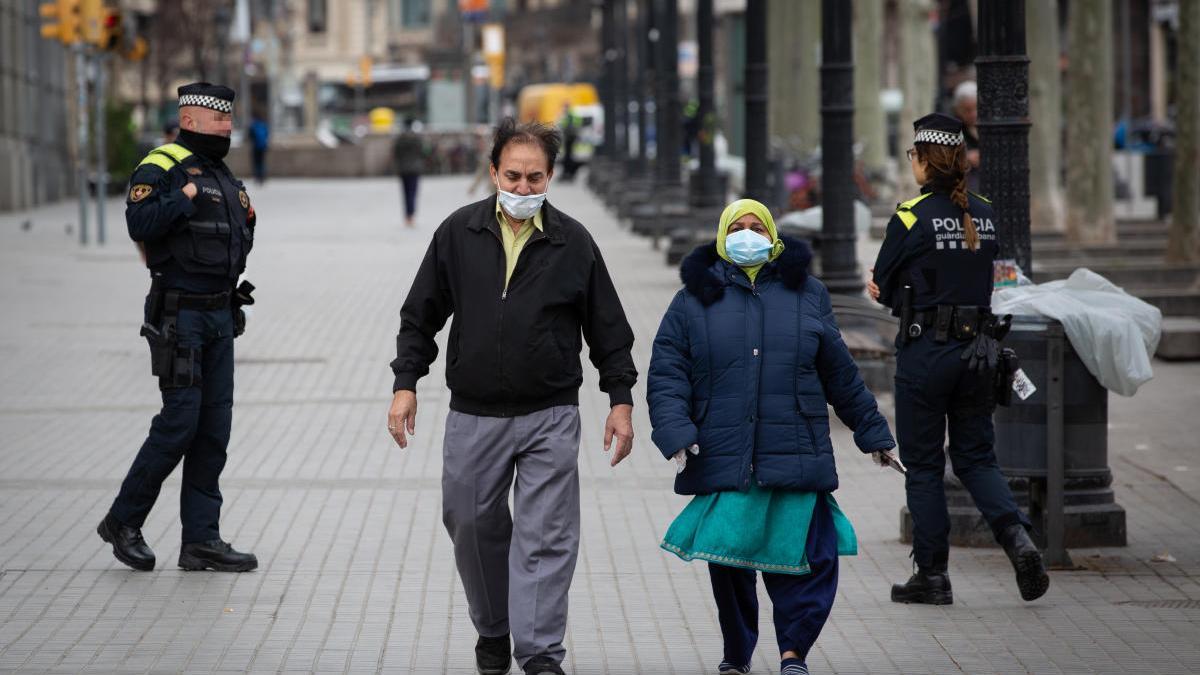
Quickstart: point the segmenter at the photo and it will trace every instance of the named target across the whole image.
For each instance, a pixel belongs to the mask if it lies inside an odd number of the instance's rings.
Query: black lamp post
[[[629,104],[628,47],[628,23],[627,0],[615,0],[613,11],[614,57],[613,70],[613,100],[615,123],[614,151],[609,155],[623,171],[628,156],[628,139],[630,124]]]
[[[698,0],[696,8],[698,55],[697,87],[698,99],[697,117],[700,123],[700,131],[698,139],[699,159],[699,170],[691,177],[689,201],[694,206],[703,208],[721,205],[724,200],[724,191],[716,171],[713,138],[716,126],[715,115],[715,81],[713,59],[713,0]]]
[[[979,49],[976,64],[979,80],[978,124],[980,136],[981,190],[992,201],[998,220],[996,225],[1002,258],[1015,259],[1027,276],[1031,274],[1032,262],[1029,201],[1029,84],[1026,48],[1024,0],[980,0],[978,25]]]
[[[658,109],[656,132],[656,183],[659,189],[675,190],[681,187],[681,111],[678,66],[678,0],[654,0],[657,9],[656,24],[658,30],[657,49],[656,105]]]
[[[748,197],[770,205],[770,198],[768,182],[768,93],[767,30],[768,0],[747,0],[745,27],[746,60],[745,71],[745,193]]]
[[[853,3],[845,0],[822,0],[822,61],[820,71],[822,136],[822,229],[820,247],[823,280],[834,294],[860,295],[863,287],[856,259],[855,196],[856,189],[853,179],[853,63],[852,30]]]

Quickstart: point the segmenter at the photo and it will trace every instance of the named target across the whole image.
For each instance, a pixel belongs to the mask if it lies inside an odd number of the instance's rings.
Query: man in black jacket
[[[451,315],[446,377],[451,394],[443,451],[443,520],[453,541],[455,557],[479,640],[476,646],[477,667],[484,675],[507,673],[514,656],[527,674],[561,674],[568,592],[577,557],[579,538],[578,454],[580,435],[578,392],[582,382],[581,335],[612,406],[605,427],[605,451],[616,441],[613,466],[629,454],[633,441],[631,390],[637,375],[631,356],[633,335],[597,245],[583,226],[545,201],[560,141],[555,131],[539,124],[518,124],[506,118],[496,130],[489,170],[498,194],[457,210],[438,227],[402,309],[394,369],[394,396],[387,428],[402,449],[415,429],[417,380],[426,374],[438,351],[434,338]],[[515,474],[514,519],[507,505]]]

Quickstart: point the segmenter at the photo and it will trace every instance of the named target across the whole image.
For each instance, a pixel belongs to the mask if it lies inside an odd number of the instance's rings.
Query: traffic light
[[[109,7],[103,7],[101,11],[99,39],[96,44],[103,51],[123,51],[123,38],[124,28],[119,10]]]
[[[372,84],[372,68],[373,64],[372,59],[369,55],[362,55],[359,60],[359,80],[363,87],[370,87]]]
[[[94,45],[100,45],[102,37],[105,9],[103,0],[78,0],[82,39],[86,43]]]
[[[54,0],[56,1],[42,3],[39,7],[40,16],[51,21],[45,22],[41,27],[41,36],[48,39],[56,39],[65,45],[77,44],[80,39],[80,13],[79,0]]]

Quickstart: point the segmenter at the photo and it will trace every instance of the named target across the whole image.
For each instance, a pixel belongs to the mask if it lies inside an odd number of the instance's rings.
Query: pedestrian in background
[[[807,674],[806,658],[829,616],[837,589],[838,555],[857,554],[856,533],[831,494],[838,486],[827,408],[831,403],[863,453],[888,454],[896,444],[840,334],[825,285],[807,273],[812,252],[803,241],[780,238],[769,210],[756,200],[741,199],[724,208],[714,242],[698,248],[680,266],[684,286],[670,304],[654,342],[647,392],[654,442],[666,458],[677,461],[676,493],[696,496],[671,524],[661,546],[685,560],[706,560],[725,644],[718,672],[724,675],[748,673],[758,634],[756,571],[761,572],[773,604],[782,675]]]
[[[401,182],[405,223],[409,227],[415,226],[414,217],[417,207],[417,197],[420,176],[424,169],[427,152],[424,142],[420,135],[420,122],[409,117],[404,124],[404,129],[397,137],[393,146],[393,158],[394,168]]]
[[[975,81],[967,80],[956,86],[953,93],[953,101],[954,115],[963,123],[963,135],[965,146],[965,155],[968,166],[967,179],[967,188],[972,191],[979,191],[981,155],[979,135],[977,125],[978,106],[977,101],[977,85]]]
[[[269,125],[261,113],[256,111],[252,117],[252,121],[249,127],[249,133],[252,145],[253,168],[257,184],[261,186],[265,183],[267,171],[266,162],[266,157],[269,147]]]
[[[889,222],[868,289],[872,298],[891,308],[902,324],[897,339],[895,389],[896,423],[900,457],[906,468],[907,503],[913,522],[913,555],[916,571],[906,583],[892,586],[892,601],[905,603],[952,604],[953,598],[948,572],[950,522],[944,493],[945,445],[947,424],[951,465],[1012,562],[1021,596],[1028,601],[1042,596],[1050,584],[1040,553],[1029,537],[1030,520],[1018,507],[995,458],[992,414],[997,402],[995,385],[1011,386],[1010,378],[996,378],[998,342],[1007,330],[990,311],[994,261],[998,253],[996,217],[988,200],[966,190],[968,163],[961,120],[935,112],[914,122],[914,145],[907,153],[915,181],[922,186],[922,195],[902,203]]]
[[[177,564],[183,569],[240,572],[257,569],[255,555],[238,551],[220,537],[219,520],[222,498],[218,480],[225,464],[231,429],[234,379],[234,339],[244,328],[242,305],[253,303],[248,282],[237,285],[253,244],[256,215],[243,185],[222,161],[229,149],[234,90],[202,81],[178,88],[181,131],[177,142],[157,147],[137,166],[130,180],[126,216],[130,237],[144,246],[152,281],[145,303],[142,333],[151,348],[151,372],[158,377],[162,405],[108,512],[96,529],[119,561],[137,570],[153,570],[157,559],[140,531],[168,476],[183,461],[180,507],[182,545]]]
[[[578,459],[580,439],[579,390],[584,378],[579,356],[585,339],[611,408],[604,428],[606,452],[615,444],[612,466],[632,451],[632,390],[637,374],[631,354],[633,335],[599,249],[584,226],[545,200],[560,145],[557,130],[536,123],[518,124],[508,117],[497,127],[491,154],[491,175],[497,194],[455,211],[437,229],[402,307],[388,429],[402,449],[415,429],[417,380],[426,375],[439,350],[434,338],[452,315],[445,377],[451,393],[443,447],[443,521],[452,540],[457,568],[467,597],[469,615],[477,631],[476,666],[483,675],[508,673],[514,656],[527,675],[562,675],[568,594],[579,550],[580,522]],[[511,490],[515,515],[508,509]]]

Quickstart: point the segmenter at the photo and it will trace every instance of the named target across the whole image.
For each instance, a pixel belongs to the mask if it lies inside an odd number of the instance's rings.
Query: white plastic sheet
[[[997,314],[1035,314],[1055,319],[1062,323],[1067,337],[1087,368],[1105,388],[1124,396],[1133,396],[1139,387],[1153,377],[1151,361],[1161,337],[1162,314],[1159,309],[1129,294],[1103,277],[1085,268],[1076,270],[1065,280],[998,290],[993,294],[992,309]]]

